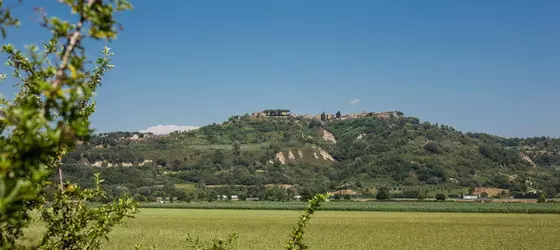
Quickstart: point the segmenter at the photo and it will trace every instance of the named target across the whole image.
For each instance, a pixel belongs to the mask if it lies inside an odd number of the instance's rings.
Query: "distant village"
[[[258,112],[255,112],[250,115],[253,117],[291,117],[298,118],[313,119],[325,121],[334,120],[340,120],[355,119],[367,117],[374,117],[382,119],[397,118],[403,118],[403,112],[397,111],[371,112],[363,111],[359,113],[355,113],[343,114],[339,112],[334,114],[324,113],[315,115],[299,114],[295,114],[286,109],[269,109]]]
[[[343,114],[340,112],[333,114],[323,112],[323,113],[315,115],[303,114],[296,114],[287,109],[268,109],[252,113],[249,117],[259,118],[272,117],[287,118],[289,117],[310,120],[319,120],[323,121],[357,119],[367,117],[373,117],[382,119],[399,118],[403,117],[403,112],[397,111],[371,112],[363,111],[359,113],[355,113]],[[124,140],[139,141],[157,137],[167,136],[167,134],[156,134],[149,132],[122,132],[117,132],[96,134],[96,137],[104,138],[113,137],[117,140]],[[84,142],[78,141],[78,145]],[[237,116],[238,120],[239,116]]]

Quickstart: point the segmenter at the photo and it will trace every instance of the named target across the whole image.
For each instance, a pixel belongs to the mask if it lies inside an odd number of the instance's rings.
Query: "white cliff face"
[[[294,154],[293,154],[291,150],[289,150],[288,155],[288,159],[291,160],[295,160]]]
[[[322,134],[323,132],[322,138],[326,141],[336,144],[337,142],[337,141],[333,134],[330,132],[324,129],[322,129]]]
[[[280,152],[276,154],[275,160],[277,160],[283,165],[287,164],[286,163],[286,159],[283,153],[284,152]]]
[[[139,166],[142,166],[148,163],[151,163],[153,161],[151,160],[145,159],[147,160],[142,161],[144,162],[139,163]]]
[[[525,154],[521,154],[521,157],[522,159],[530,164],[531,164],[532,167],[535,168],[537,167],[535,163],[534,163],[530,157]]]
[[[333,157],[326,151],[323,149],[319,148],[319,152],[325,161],[326,160],[333,161],[333,162],[335,161]]]
[[[297,151],[293,151],[292,148],[285,152],[280,152],[276,153],[275,158],[268,161],[269,164],[273,164],[274,162],[278,162],[282,165],[288,164],[286,163],[300,160],[304,160],[305,155],[308,155],[318,160],[323,160],[335,162],[336,160],[325,150],[315,145],[311,145],[312,150],[306,151],[303,149],[297,149]]]

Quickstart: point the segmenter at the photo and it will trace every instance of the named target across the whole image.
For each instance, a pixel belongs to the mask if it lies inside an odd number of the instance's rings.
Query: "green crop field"
[[[528,213],[535,214],[539,213],[550,214],[560,214],[560,204],[556,203],[490,203],[468,202],[365,202],[353,202],[342,201],[338,202],[327,202],[321,208],[321,210],[334,211],[377,211],[400,212],[448,212],[471,213]],[[185,203],[181,202],[169,203],[142,203],[140,207],[147,208],[174,208],[197,209],[225,209],[260,210],[303,210],[307,203],[294,201],[290,202],[245,201],[216,201],[214,202],[195,202]]]
[[[547,214],[493,214],[376,212],[321,211],[316,213],[310,222],[305,238],[311,249],[491,249],[557,249],[560,244],[560,216]],[[110,241],[104,245],[104,249],[134,249],[134,245],[155,246],[159,249],[189,249],[183,236],[187,234],[198,235],[203,241],[237,232],[239,236],[239,240],[233,249],[282,249],[290,231],[297,221],[298,211],[249,210],[227,210],[171,209],[142,209],[135,219],[127,219],[125,226],[119,226],[110,235]],[[40,225],[34,224],[26,235],[31,239],[39,233]]]

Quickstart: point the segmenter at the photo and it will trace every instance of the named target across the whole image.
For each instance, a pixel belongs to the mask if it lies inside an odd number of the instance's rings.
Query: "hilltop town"
[[[374,117],[383,119],[396,118],[401,118],[405,115],[403,112],[399,111],[371,112],[363,111],[359,113],[355,113],[343,114],[339,111],[337,113],[333,114],[323,112],[323,113],[315,115],[301,114],[296,114],[287,109],[268,109],[257,112],[252,113],[250,117],[289,117],[309,119],[309,120],[313,119],[325,121],[334,120],[340,120],[357,119],[367,117]]]

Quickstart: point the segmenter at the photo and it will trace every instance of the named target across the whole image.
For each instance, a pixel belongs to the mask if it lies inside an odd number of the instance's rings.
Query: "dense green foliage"
[[[41,13],[41,25],[50,31],[52,37],[40,47],[35,45],[28,45],[25,52],[10,44],[3,45],[1,51],[7,55],[6,65],[14,69],[10,77],[1,73],[0,80],[7,80],[19,87],[19,91],[13,100],[0,96],[0,249],[16,249],[30,220],[30,210],[40,210],[47,229],[42,241],[35,247],[41,249],[97,249],[101,239],[105,239],[110,229],[125,216],[134,213],[135,203],[132,199],[125,198],[95,209],[84,208],[85,201],[104,195],[100,188],[82,190],[60,179],[58,188],[47,181],[48,174],[58,167],[67,150],[72,150],[76,140],[86,140],[92,135],[89,126],[89,117],[96,108],[91,99],[105,72],[111,68],[109,48],[104,47],[103,57],[97,59],[93,65],[89,63],[82,41],[86,38],[98,40],[110,40],[116,38],[118,26],[114,16],[114,12],[131,9],[130,4],[124,0],[99,1],[67,0],[59,2],[68,6],[75,19],[74,23]],[[18,25],[19,21],[11,16],[9,9],[4,9],[4,1],[0,1],[0,25],[2,36],[6,36],[6,26]],[[45,188],[57,189],[49,206],[45,206]]]

